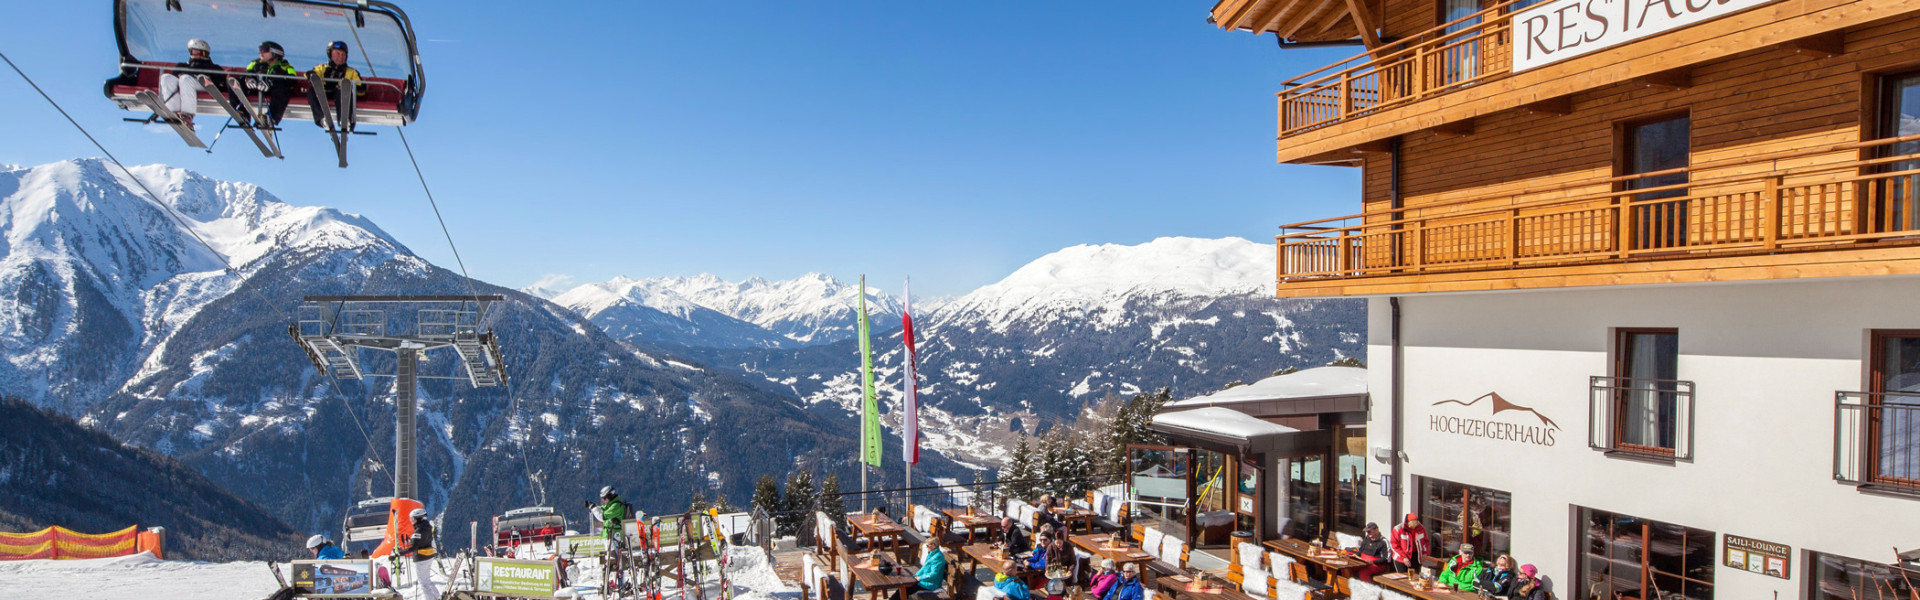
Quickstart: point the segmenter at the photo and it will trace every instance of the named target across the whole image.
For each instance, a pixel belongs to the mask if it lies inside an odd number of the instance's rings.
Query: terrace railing
[[[1702,258],[1717,255],[1867,248],[1873,244],[1920,243],[1920,153],[1867,158],[1896,143],[1920,140],[1916,135],[1811,150],[1768,154],[1630,176],[1608,177],[1535,188],[1520,194],[1491,195],[1284,225],[1277,241],[1279,283],[1305,280],[1550,266],[1606,261]],[[1641,185],[1678,174],[1688,182],[1669,185]]]
[[[1843,483],[1908,494],[1920,494],[1920,393],[1837,392],[1835,402],[1834,479]]]
[[[1608,452],[1656,459],[1685,461],[1693,458],[1694,408],[1694,383],[1687,381],[1594,376],[1590,378],[1589,447]]]
[[[1391,43],[1284,82],[1279,94],[1279,137],[1284,137],[1450,92],[1510,74],[1512,61],[1511,21],[1513,1],[1509,0],[1411,37]]]
[[[936,511],[969,507],[994,515],[1004,514],[1006,500],[1012,498],[1031,500],[1043,493],[1050,493],[1065,503],[1085,498],[1087,491],[1125,482],[1127,478],[1123,472],[1056,479],[1034,479],[979,482],[960,484],[843,492],[836,496],[839,507],[848,512],[861,511],[864,499],[866,509],[883,508],[890,517],[904,525],[910,524],[909,503],[926,507]],[[764,518],[771,521],[778,535],[795,535],[798,546],[811,547],[816,545],[810,525],[814,511],[822,509],[818,502],[802,510],[764,513]]]

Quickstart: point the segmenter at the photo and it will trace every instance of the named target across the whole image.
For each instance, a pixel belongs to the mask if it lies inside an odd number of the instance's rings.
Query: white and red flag
[[[903,380],[904,394],[904,405],[902,414],[903,428],[902,432],[903,460],[907,465],[918,464],[920,440],[918,425],[917,381],[917,353],[915,347],[915,338],[910,309],[910,279],[903,297],[902,309],[903,337],[905,345],[905,371]]]

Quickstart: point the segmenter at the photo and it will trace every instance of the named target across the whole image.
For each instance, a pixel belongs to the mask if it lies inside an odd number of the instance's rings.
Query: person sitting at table
[[[1520,567],[1519,571],[1520,575],[1516,578],[1512,591],[1512,600],[1548,600],[1552,599],[1551,580],[1539,574],[1537,568],[1531,564],[1525,564]]]
[[[1049,557],[1052,553],[1053,547],[1053,537],[1046,533],[1040,533],[1035,538],[1035,543],[1031,554],[1026,557],[1023,566],[1037,573],[1044,572],[1047,566]]]
[[[990,587],[982,587],[980,597],[985,598],[1021,600],[1032,600],[1030,588],[1024,579],[1009,577],[1005,574],[1018,568],[1017,563],[1011,559],[1002,563],[994,579],[994,585]]]
[[[1107,591],[1119,582],[1121,578],[1114,559],[1106,558],[1101,561],[1099,571],[1090,579],[1089,596],[1096,599],[1103,597]]]
[[[1044,553],[1046,559],[1044,564],[1037,568],[1044,574],[1046,589],[1052,594],[1063,594],[1074,572],[1075,562],[1073,552],[1067,547],[1065,534],[1055,534],[1041,538],[1035,553],[1037,555]]]
[[[1506,554],[1502,554],[1497,556],[1491,568],[1483,570],[1475,582],[1475,591],[1487,597],[1506,598],[1511,594],[1516,578],[1515,563],[1511,556]]]
[[[1473,545],[1464,543],[1460,545],[1458,554],[1444,563],[1441,574],[1436,578],[1439,584],[1462,591],[1471,591],[1477,581],[1480,574],[1484,569],[1484,564],[1476,559],[1474,555]]]
[[[911,595],[912,600],[930,600],[937,597],[939,592],[945,585],[948,575],[948,564],[945,556],[940,547],[939,538],[930,537],[922,544],[922,564],[915,576],[918,582]]]
[[[1129,562],[1120,569],[1120,579],[1113,585],[1106,590],[1104,594],[1098,596],[1098,600],[1145,600],[1146,596],[1140,578],[1140,568],[1138,564]]]
[[[1358,559],[1367,564],[1355,572],[1360,581],[1371,582],[1374,575],[1385,573],[1391,570],[1391,551],[1385,538],[1381,533],[1376,523],[1368,522],[1365,527],[1364,535],[1357,547],[1352,549]]]
[[[1057,530],[1064,530],[1064,523],[1054,511],[1060,505],[1051,494],[1043,494],[1036,503],[1038,521],[1040,526],[1050,526]]]
[[[1011,517],[1003,517],[1001,521],[1001,532],[999,541],[996,543],[996,547],[1005,551],[1011,555],[1017,555],[1031,549],[1031,543],[1026,535]]]

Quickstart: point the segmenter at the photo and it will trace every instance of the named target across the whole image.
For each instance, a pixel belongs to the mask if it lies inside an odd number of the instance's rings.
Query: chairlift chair
[[[119,54],[119,75],[107,81],[103,93],[122,110],[152,112],[172,126],[177,120],[155,105],[162,73],[206,75],[218,84],[198,100],[200,114],[227,114],[237,119],[229,126],[242,127],[267,157],[281,156],[274,129],[260,126],[258,117],[239,119],[239,111],[218,92],[229,79],[286,78],[293,86],[282,122],[313,121],[315,116],[313,78],[248,74],[244,67],[258,57],[258,46],[264,41],[275,41],[285,48],[287,62],[302,73],[327,61],[326,45],[340,39],[351,44],[349,64],[360,72],[365,95],[338,107],[320,107],[339,155],[341,168],[346,166],[346,136],[358,125],[401,127],[417,119],[424,93],[424,81],[414,29],[405,13],[393,3],[374,0],[114,0],[114,25]],[[212,61],[221,66],[222,73],[194,73],[177,67],[186,60],[186,42],[195,38],[209,41]],[[264,114],[268,98],[248,94],[247,105]],[[186,127],[174,127],[191,146],[203,147]]]

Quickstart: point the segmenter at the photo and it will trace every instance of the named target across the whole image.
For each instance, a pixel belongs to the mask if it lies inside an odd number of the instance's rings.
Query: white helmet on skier
[[[316,549],[322,546],[327,542],[323,535],[316,534],[307,539],[306,548],[310,550]]]
[[[210,53],[210,46],[208,42],[202,39],[196,38],[189,40],[187,44],[188,51],[198,51]]]
[[[617,495],[613,487],[609,485],[602,488],[600,492],[600,497],[604,499],[616,497]]]
[[[424,508],[415,508],[410,513],[410,519],[415,520],[420,520],[427,517],[428,513]]]

